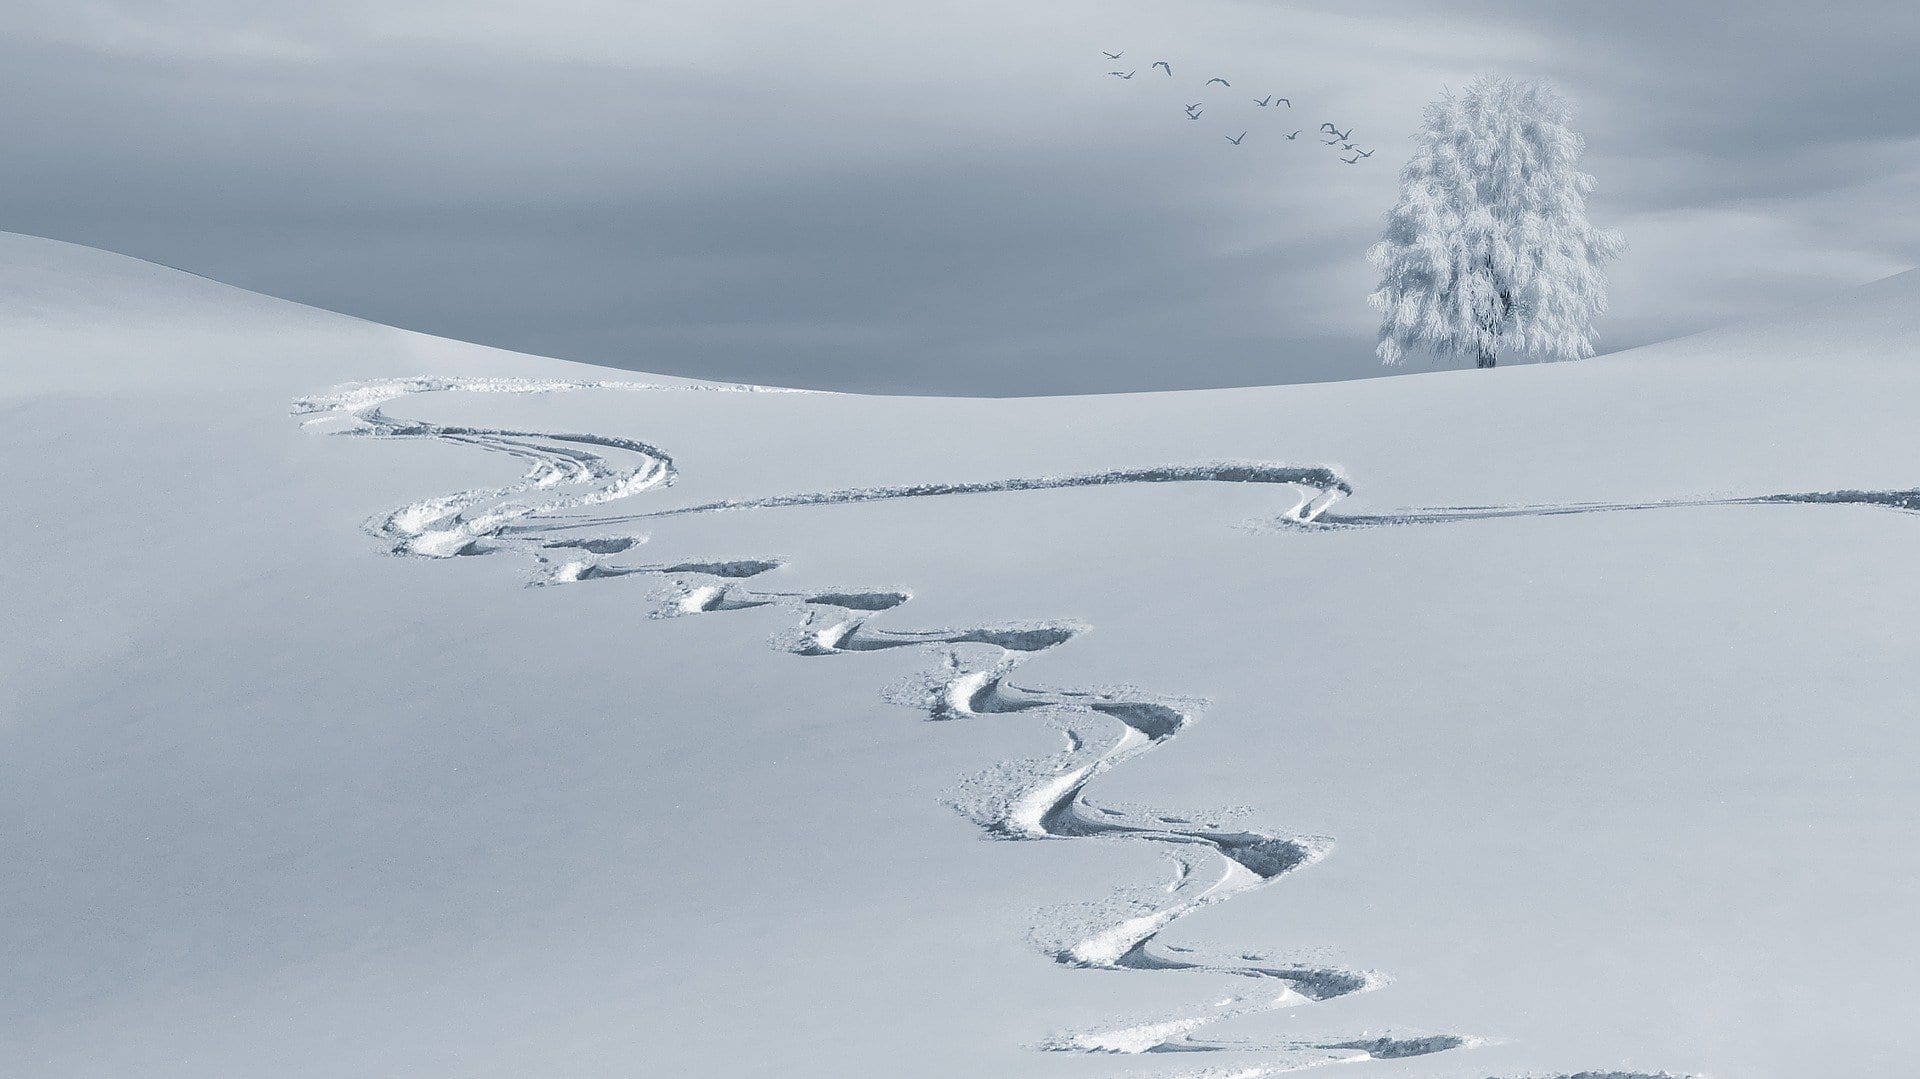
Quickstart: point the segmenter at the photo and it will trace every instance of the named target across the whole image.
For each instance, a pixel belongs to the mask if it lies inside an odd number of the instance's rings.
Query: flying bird
[[[1228,141],[1236,145],[1240,145],[1247,132],[1243,131],[1239,137],[1226,137]]]
[[[1197,121],[1202,115],[1204,110],[1189,112],[1188,115],[1188,119]]]
[[[1291,100],[1286,98],[1283,97],[1275,99],[1289,108],[1291,108]]]
[[[1169,63],[1165,61],[1157,61],[1151,67],[1165,69],[1168,77],[1172,77],[1172,71]]]
[[[1217,82],[1226,87],[1230,87],[1230,83],[1223,78],[1216,77],[1209,80],[1205,85],[1210,85]]]
[[[1129,80],[1134,77],[1135,72],[1132,71],[1124,73],[1117,71],[1109,71],[1109,75],[1121,78],[1124,80]]]
[[[1360,151],[1356,149],[1354,152],[1359,158],[1369,158],[1373,155],[1374,151]]]
[[[1356,148],[1355,144],[1351,142],[1342,142],[1342,151],[1354,151]]]
[[[1190,112],[1200,108],[1203,103],[1195,103],[1185,106],[1186,110]]]
[[[1268,107],[1271,103],[1272,99],[1270,95],[1268,98],[1258,99],[1255,102],[1258,107]]]
[[[1341,158],[1346,163],[1352,165],[1357,164],[1360,159],[1359,154],[1351,158]]]
[[[1352,129],[1342,132],[1335,128],[1330,123],[1325,126],[1329,132],[1337,137],[1341,141],[1346,141],[1350,140]]]
[[[1297,130],[1295,132],[1283,136],[1288,140],[1293,142],[1301,132]]]
[[[1117,60],[1123,56],[1123,52],[1103,52],[1103,55],[1110,60]]]

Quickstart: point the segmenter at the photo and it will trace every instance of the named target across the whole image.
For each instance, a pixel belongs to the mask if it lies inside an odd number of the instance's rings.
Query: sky
[[[1590,216],[1628,237],[1601,332],[1602,352],[1672,337],[1822,297],[1920,264],[1920,98],[1911,87],[1920,5],[1897,2],[1394,0],[1263,4],[1246,0],[662,2],[650,0],[336,0],[322,5],[254,0],[7,0],[0,48],[0,228],[108,248],[306,303],[449,337],[647,371],[885,393],[1037,394],[1277,383],[1378,376],[1366,249],[1380,232],[1424,104],[1482,72],[1553,79],[1575,103],[1597,184]],[[1377,155],[1348,167],[1309,133],[1334,121]]]

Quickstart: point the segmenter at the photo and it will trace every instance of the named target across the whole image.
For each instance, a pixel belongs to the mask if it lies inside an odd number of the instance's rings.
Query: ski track
[[[963,783],[952,804],[993,836],[1011,840],[1115,840],[1156,844],[1173,864],[1172,880],[1158,889],[1122,893],[1036,928],[1035,941],[1056,963],[1091,969],[1202,972],[1248,980],[1265,990],[1226,998],[1187,1014],[1056,1035],[1035,1047],[1047,1051],[1126,1054],[1259,1053],[1264,1063],[1185,1073],[1180,1079],[1251,1079],[1341,1062],[1405,1059],[1488,1043],[1462,1034],[1371,1032],[1355,1038],[1255,1043],[1208,1039],[1197,1032],[1224,1019],[1322,1002],[1384,986],[1380,973],[1272,960],[1258,954],[1204,955],[1160,939],[1167,928],[1187,914],[1263,886],[1327,856],[1330,840],[1237,828],[1207,818],[1101,805],[1088,796],[1089,784],[1112,768],[1172,740],[1198,717],[1204,702],[1123,688],[1035,688],[1011,680],[1023,661],[1071,641],[1088,627],[1068,621],[914,630],[870,626],[868,621],[911,601],[907,590],[772,591],[753,588],[748,581],[784,567],[776,559],[736,559],[662,564],[609,562],[645,544],[642,534],[583,534],[637,520],[722,511],[1129,483],[1252,482],[1291,487],[1296,498],[1279,519],[1297,528],[1346,528],[1697,505],[1828,502],[1874,504],[1920,513],[1920,491],[1830,493],[1684,502],[1516,507],[1456,507],[1373,516],[1336,516],[1325,511],[1352,488],[1335,469],[1234,462],[982,482],[857,489],[728,501],[625,515],[585,512],[676,481],[672,457],[644,441],[611,436],[440,425],[392,418],[382,406],[413,394],[443,392],[540,394],[581,390],[783,392],[764,388],[584,381],[420,377],[353,384],[294,402],[293,415],[344,436],[441,441],[500,453],[527,463],[519,483],[425,498],[374,518],[364,526],[395,554],[439,558],[507,552],[531,558],[539,568],[530,585],[559,585],[640,575],[673,583],[673,595],[653,613],[665,617],[780,605],[796,611],[798,622],[779,643],[797,656],[828,657],[902,648],[939,649],[944,662],[898,698],[937,720],[1028,712],[1056,727],[1065,745],[1052,757],[1003,762]],[[1592,1071],[1555,1079],[1681,1079],[1664,1073]]]
[[[1920,514],[1920,489],[1877,491],[1846,489],[1831,491],[1714,498],[1678,499],[1641,502],[1598,502],[1504,506],[1467,506],[1412,509],[1383,514],[1346,515],[1327,513],[1296,520],[1282,518],[1281,525],[1308,530],[1327,530],[1433,524],[1513,518],[1561,516],[1684,508],[1796,504],[1801,505],[1851,505],[1882,508],[1904,513]]]

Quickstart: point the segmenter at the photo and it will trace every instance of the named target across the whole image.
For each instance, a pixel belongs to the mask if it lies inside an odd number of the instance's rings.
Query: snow
[[[94,250],[0,234],[0,439],[10,480],[1,658],[0,945],[8,959],[0,1056],[28,1075],[1271,1075],[1312,1066],[1355,1077],[1905,1075],[1920,1003],[1908,972],[1920,878],[1913,795],[1919,580],[1911,571],[1920,275],[1757,324],[1585,362],[1323,385],[1082,398],[975,400],[724,391],[443,341],[282,303]]]

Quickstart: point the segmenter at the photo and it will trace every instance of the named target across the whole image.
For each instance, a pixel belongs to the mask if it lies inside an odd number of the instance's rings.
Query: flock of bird
[[[1344,162],[1349,165],[1356,165],[1374,155],[1374,150],[1361,150],[1353,139],[1353,127],[1342,130],[1332,122],[1322,122],[1317,130],[1325,146],[1338,146]],[[1269,94],[1265,97],[1251,99],[1254,105],[1261,108],[1285,108],[1291,110],[1293,106],[1289,98]],[[1198,122],[1206,110],[1204,101],[1185,105],[1186,119]],[[1161,70],[1168,79],[1175,77],[1169,60],[1156,60],[1148,71]],[[1106,75],[1125,81],[1131,81],[1139,72],[1135,70],[1109,70]],[[1231,91],[1232,85],[1226,78],[1215,76],[1203,83],[1203,90],[1216,84]],[[1244,129],[1240,134],[1222,136],[1231,144],[1239,147],[1250,132]],[[1101,51],[1109,62],[1123,60],[1124,52]],[[1304,132],[1297,130],[1281,135],[1288,141],[1295,141]]]

